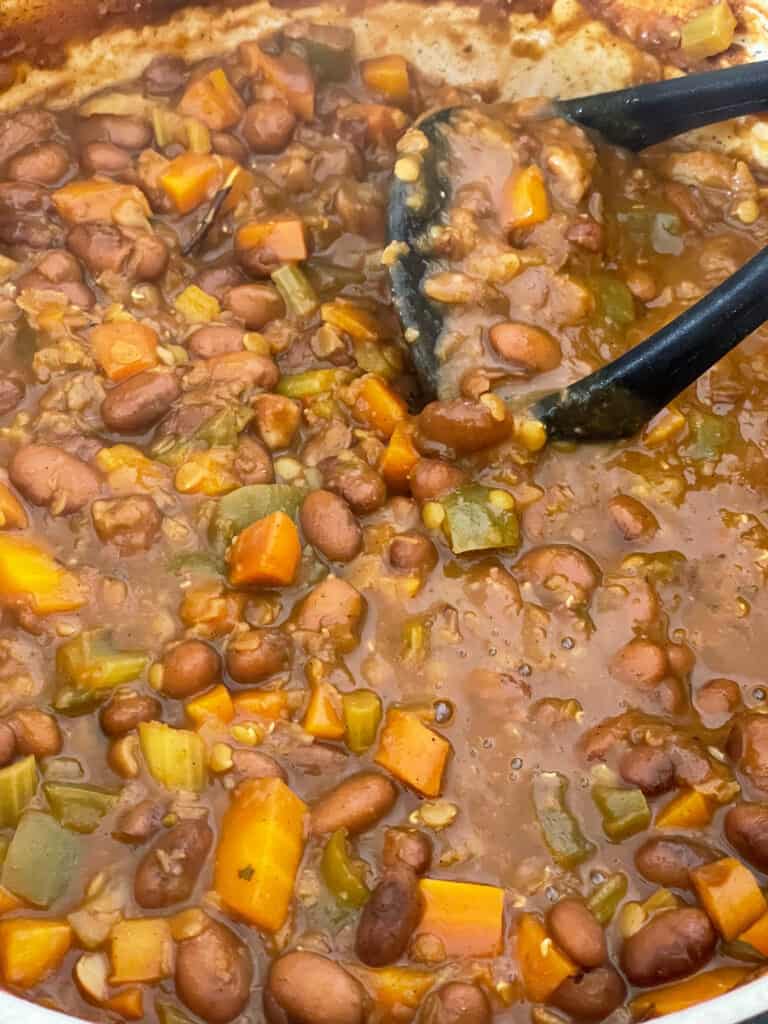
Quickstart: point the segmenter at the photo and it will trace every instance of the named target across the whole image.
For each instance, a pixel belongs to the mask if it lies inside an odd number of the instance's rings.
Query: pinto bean
[[[466,480],[466,474],[457,467],[437,459],[423,458],[418,461],[410,472],[409,481],[413,496],[418,502],[423,502],[438,498],[462,485]]]
[[[560,364],[562,356],[559,344],[549,333],[537,327],[523,323],[508,322],[494,325],[490,330],[489,337],[492,346],[500,357],[512,364],[514,368],[525,374],[533,375],[553,370]]]
[[[715,860],[719,855],[703,843],[683,837],[671,836],[667,837],[653,837],[645,841],[635,852],[635,865],[640,874],[650,882],[668,888],[688,889],[692,888],[689,872],[697,867]]]
[[[40,291],[48,291],[57,293],[72,305],[86,309],[90,309],[95,303],[95,297],[89,288],[81,281],[66,280],[59,282],[53,281],[37,270],[31,270],[17,279],[16,283],[19,293],[27,290]]]
[[[459,981],[453,981],[443,985],[435,991],[430,993],[424,1003],[420,1016],[420,1024],[491,1024],[493,1015],[488,997],[478,985]]]
[[[600,966],[593,970],[567,978],[555,991],[548,1002],[567,1013],[575,1020],[600,1021],[606,1018],[623,1003],[626,995],[626,985],[617,971],[612,966]]]
[[[294,769],[310,776],[331,775],[344,769],[349,756],[342,750],[329,744],[315,741],[309,744],[298,744],[285,751],[285,758]]]
[[[257,153],[279,153],[284,149],[292,137],[296,124],[296,117],[286,104],[279,100],[265,100],[254,103],[246,109],[242,125],[242,133],[251,149]]]
[[[665,911],[656,915],[638,931],[625,940],[621,952],[621,963],[623,971],[631,983],[640,986],[651,986],[673,981],[693,973],[705,965],[713,955],[717,941],[716,933],[705,912],[699,908],[688,907]]]
[[[574,898],[561,898],[550,910],[547,917],[548,927],[554,941],[578,964],[587,968],[598,967],[607,960],[607,948],[604,932],[598,921],[582,901]]]
[[[129,496],[97,500],[92,503],[92,515],[95,531],[103,543],[113,543],[121,554],[130,555],[149,549],[158,537],[162,522],[162,516],[154,500],[149,495],[131,495]]]
[[[99,722],[104,733],[110,737],[121,736],[137,728],[140,723],[160,718],[161,712],[160,702],[151,696],[130,690],[117,690],[100,710],[99,715]]]
[[[702,685],[696,692],[695,703],[700,713],[709,716],[716,717],[722,722],[742,706],[742,696],[739,684],[734,680],[722,678],[715,678]]]
[[[658,531],[658,523],[654,515],[637,499],[628,495],[617,495],[608,502],[608,512],[617,528],[626,540],[632,541],[651,536]]]
[[[296,619],[297,628],[316,632],[327,630],[341,641],[348,641],[356,631],[365,610],[364,600],[355,588],[345,581],[333,576],[328,576],[315,587],[300,605]]]
[[[301,407],[293,400],[276,394],[260,394],[252,402],[255,413],[255,423],[261,438],[271,451],[282,449],[289,447],[299,427],[301,419]]]
[[[12,458],[9,468],[9,478],[23,496],[35,505],[47,507],[53,515],[68,514],[80,510],[90,503],[98,493],[101,485],[99,476],[88,464],[59,448],[41,444],[30,444],[19,449]]]
[[[22,378],[16,373],[4,373],[0,378],[0,416],[12,411],[23,401],[26,393],[26,386]]]
[[[234,464],[235,472],[243,484],[268,484],[273,482],[275,478],[271,454],[265,446],[254,437],[246,435],[240,438],[237,446]]]
[[[4,721],[0,721],[0,768],[8,764],[14,759],[16,752],[16,736],[14,730],[8,722]]]
[[[280,957],[272,962],[263,995],[264,1013],[269,1024],[365,1024],[369,1000],[361,984],[337,962],[312,952],[294,951]]]
[[[37,184],[14,181],[0,182],[0,241],[10,245],[18,244],[37,250],[49,249],[61,244],[62,231],[53,216],[53,206],[49,191]]]
[[[326,490],[318,490],[310,493],[301,506],[300,521],[305,536],[309,543],[328,559],[334,561],[348,562],[358,554],[362,546],[362,530],[346,501],[338,495]]]
[[[159,802],[147,799],[125,811],[118,820],[115,831],[115,836],[122,841],[133,843],[141,843],[147,840],[160,829],[162,820],[165,813],[165,807]]]
[[[226,1024],[240,1014],[248,1002],[254,973],[251,955],[247,947],[232,930],[216,921],[210,920],[199,935],[180,941],[177,946],[175,977],[176,994],[185,1006],[209,1024]]]
[[[736,715],[727,740],[726,751],[737,767],[760,791],[768,792],[768,716],[758,712],[744,711]]]
[[[281,318],[285,313],[285,306],[278,292],[271,285],[259,283],[251,283],[234,286],[227,293],[223,304],[234,316],[241,320],[249,330],[260,330],[273,320]]]
[[[183,641],[165,653],[162,662],[162,692],[168,696],[178,699],[187,698],[213,685],[221,679],[221,660],[217,651],[205,642],[195,639],[189,639]]]
[[[141,281],[153,281],[160,277],[166,270],[169,260],[169,253],[166,243],[157,235],[149,231],[135,232],[133,239],[132,251],[128,266],[130,278]]]
[[[243,332],[240,328],[221,325],[210,325],[198,329],[188,338],[187,345],[189,352],[196,357],[206,359],[227,353],[243,351]]]
[[[227,671],[236,682],[246,685],[252,685],[261,682],[273,674],[286,670],[291,664],[292,647],[290,638],[281,632],[270,629],[252,629],[235,635],[227,647],[225,658]]]
[[[211,145],[213,152],[229,158],[242,165],[247,164],[249,154],[247,148],[240,140],[230,133],[222,131],[211,132]]]
[[[132,243],[118,228],[105,223],[76,224],[70,231],[67,237],[67,245],[71,252],[85,263],[91,273],[96,276],[106,271],[120,272],[132,252]]]
[[[180,386],[174,373],[145,371],[126,380],[111,389],[101,404],[101,416],[108,429],[121,434],[135,434],[142,433],[160,421],[166,414],[180,394]]]
[[[275,387],[279,378],[279,370],[272,359],[247,351],[216,356],[206,361],[205,366],[212,383],[241,383],[244,387],[259,388],[265,390],[270,390]]]
[[[276,760],[268,755],[256,750],[236,748],[232,752],[232,775],[238,783],[249,779],[278,778],[287,783],[287,773]]]
[[[644,744],[640,744],[623,753],[619,765],[619,771],[624,781],[639,788],[648,796],[655,796],[669,791],[675,787],[675,767],[673,759],[665,749]]]
[[[48,139],[56,131],[56,120],[52,114],[43,110],[23,110],[0,117],[0,164],[4,163],[18,153],[30,146],[41,143]]]
[[[359,919],[356,935],[355,950],[360,960],[369,966],[378,967],[393,963],[402,956],[421,917],[422,905],[416,873],[403,864],[386,870],[364,906]]]
[[[58,143],[49,142],[37,145],[21,152],[9,162],[6,173],[9,179],[47,185],[52,185],[59,181],[66,173],[70,166],[70,156],[65,147]]]
[[[361,459],[353,455],[344,454],[322,461],[319,466],[326,488],[340,495],[349,505],[356,515],[365,515],[377,510],[385,504],[387,496],[386,486],[382,478],[374,469]]]
[[[613,677],[623,682],[643,689],[652,688],[663,680],[669,669],[666,653],[662,647],[647,639],[637,638],[629,642],[611,659],[610,670]]]
[[[106,142],[128,150],[141,150],[151,145],[153,132],[150,123],[141,117],[126,115],[96,114],[81,120],[77,128],[78,137],[82,145],[92,142]]]
[[[182,58],[175,55],[164,54],[154,58],[144,70],[142,77],[146,92],[151,95],[170,95],[179,90],[186,84],[188,71],[186,63]]]
[[[318,466],[325,461],[343,454],[349,449],[352,443],[352,431],[350,426],[339,419],[333,418],[305,442],[301,451],[301,461],[306,465],[312,467]]]
[[[349,776],[314,802],[310,812],[310,831],[315,835],[330,834],[340,828],[346,828],[349,834],[355,834],[368,830],[391,810],[397,798],[397,788],[387,777],[377,772],[368,771]]]
[[[432,541],[425,535],[415,530],[410,530],[398,535],[391,540],[389,547],[389,560],[394,568],[408,571],[429,572],[436,566],[438,559],[438,552]]]
[[[122,173],[128,170],[132,165],[131,155],[125,149],[108,142],[92,142],[83,147],[80,157],[80,161],[83,168],[87,173],[109,175]]]
[[[566,595],[573,595],[583,599],[588,598],[600,582],[600,572],[598,567],[590,557],[575,547],[563,544],[555,544],[535,548],[524,555],[517,563],[517,571],[523,578],[552,593],[562,592]]]
[[[52,715],[37,708],[27,707],[18,709],[9,716],[7,723],[13,731],[16,739],[16,753],[23,755],[33,755],[38,758],[58,755],[62,748],[62,736],[58,723]]]
[[[768,805],[763,804],[740,802],[729,809],[725,817],[724,828],[727,839],[743,858],[764,873],[768,871]]]
[[[229,290],[241,284],[246,278],[239,267],[231,263],[226,262],[203,267],[195,276],[194,283],[204,291],[216,297],[220,303],[224,303]]]
[[[144,908],[164,908],[185,900],[191,896],[213,841],[213,832],[203,819],[182,821],[160,836],[139,863],[134,880],[134,895],[137,903]]]
[[[423,874],[429,869],[432,859],[432,842],[426,834],[414,829],[392,828],[386,830],[382,854],[382,862],[385,867],[394,867],[398,865],[404,865],[419,875]]]
[[[490,407],[479,401],[461,398],[448,401],[438,401],[428,404],[418,417],[418,429],[423,437],[446,446],[460,453],[472,453],[499,443],[509,436],[514,426],[509,414],[497,419]]]

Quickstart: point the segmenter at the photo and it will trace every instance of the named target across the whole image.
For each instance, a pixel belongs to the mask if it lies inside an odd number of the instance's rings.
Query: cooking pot
[[[348,6],[329,3],[302,6],[302,0],[291,0],[304,17],[320,22],[346,24],[354,30],[360,58],[396,49],[416,65],[456,85],[474,86],[505,99],[542,95],[567,98],[663,77],[669,70],[663,45],[645,42],[649,50],[638,49],[630,40],[654,38],[642,32],[643,18],[658,15],[659,0],[626,0],[619,6],[608,0],[585,0],[591,19],[577,0],[447,0],[433,4],[414,0],[356,0]],[[240,42],[279,28],[295,14],[285,6],[273,6],[266,0],[203,0],[193,7],[185,0],[0,0],[0,62],[9,60],[24,68],[13,86],[0,93],[0,113],[29,104],[66,108],[92,92],[138,75],[155,55],[176,52],[192,61],[233,48]],[[768,976],[699,1006],[662,1018],[669,1024],[768,1024]],[[741,123],[717,126],[699,133],[703,146],[719,148],[768,171],[768,123],[746,118]],[[767,10],[758,10],[767,0],[758,0],[741,11],[746,27],[730,60],[768,58]],[[0,1024],[76,1024],[76,1019],[0,991]],[[664,17],[671,22],[701,7],[701,0],[664,0]]]

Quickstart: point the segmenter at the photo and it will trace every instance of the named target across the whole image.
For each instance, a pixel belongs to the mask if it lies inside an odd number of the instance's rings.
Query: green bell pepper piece
[[[647,828],[650,823],[651,815],[645,796],[639,788],[626,788],[598,785],[592,788],[592,797],[601,814],[603,821],[603,829],[607,837],[615,842],[620,842]]]
[[[346,733],[346,744],[351,751],[356,754],[362,753],[371,747],[375,741],[382,715],[382,700],[373,690],[359,689],[342,695],[342,704]]]
[[[297,399],[311,398],[327,392],[332,392],[340,381],[348,378],[348,372],[335,369],[318,369],[281,377],[276,388],[277,393],[286,397]]]
[[[559,772],[540,772],[533,781],[533,802],[537,819],[542,831],[544,840],[555,862],[562,867],[571,868],[587,860],[596,850],[595,845],[584,837],[578,822],[568,807],[566,801],[568,779]]]
[[[281,511],[295,518],[306,491],[302,488],[286,484],[255,484],[245,486],[237,489],[219,499],[209,530],[209,540],[216,550],[223,552],[234,537],[238,533],[254,522],[276,511]]]
[[[626,875],[619,872],[608,877],[593,890],[586,902],[588,908],[603,927],[610,922],[627,892],[628,882]]]
[[[119,793],[88,785],[51,782],[43,784],[43,790],[53,814],[64,827],[80,833],[91,833],[97,828],[101,820],[115,805],[119,797]]]
[[[481,485],[471,484],[457,489],[442,499],[441,503],[445,512],[445,525],[451,549],[455,554],[497,548],[517,548],[520,542],[520,535],[518,519],[513,507],[504,507],[496,497],[502,493]]]
[[[144,653],[137,651],[119,651],[112,644],[110,633],[102,628],[83,632],[60,647],[56,654],[56,668],[61,677],[76,688],[91,691],[114,688],[137,679],[144,671],[150,659]]]
[[[11,892],[35,906],[47,908],[65,892],[76,871],[81,856],[81,841],[69,831],[61,826],[51,815],[35,810],[28,810],[21,818],[8,849],[0,878],[1,884]]]
[[[346,829],[342,828],[333,833],[324,847],[320,865],[323,881],[340,906],[355,908],[363,906],[370,896],[370,892],[362,876],[362,870],[350,857],[346,837]]]
[[[733,423],[724,416],[719,416],[709,413],[696,412],[689,417],[689,423],[691,434],[691,442],[686,448],[685,453],[689,458],[699,461],[718,459],[734,437],[735,428]]]
[[[0,827],[15,826],[24,810],[34,796],[37,788],[38,776],[35,756],[30,755],[0,770]]]
[[[625,327],[634,322],[636,316],[634,299],[626,284],[618,277],[609,273],[603,273],[594,276],[589,282],[595,301],[597,314],[600,319],[620,327]]]

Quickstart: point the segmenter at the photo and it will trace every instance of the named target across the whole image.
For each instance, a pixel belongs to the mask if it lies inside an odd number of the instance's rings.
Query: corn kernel
[[[539,420],[525,418],[517,426],[517,438],[521,445],[531,452],[535,452],[543,448],[547,440],[546,428]]]
[[[422,520],[425,526],[430,529],[439,529],[445,518],[445,511],[442,505],[438,502],[427,502],[422,509]]]
[[[224,743],[218,742],[213,745],[209,758],[209,766],[214,773],[222,773],[230,770],[233,764],[232,751],[230,747]]]
[[[514,509],[516,504],[513,496],[509,493],[502,490],[494,489],[489,492],[488,498],[490,503],[496,508],[501,510],[510,511]]]
[[[233,725],[230,729],[230,734],[236,742],[249,746],[255,746],[259,744],[264,740],[265,730],[255,723]]]
[[[155,662],[150,668],[148,672],[148,681],[151,687],[157,691],[162,691],[163,683],[164,670],[163,665],[159,662]]]

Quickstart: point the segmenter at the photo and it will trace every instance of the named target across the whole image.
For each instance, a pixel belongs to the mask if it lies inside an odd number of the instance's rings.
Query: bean
[[[708,681],[700,687],[696,692],[695,702],[700,714],[717,717],[721,722],[742,706],[742,696],[739,684],[734,680],[722,678],[717,678]]]
[[[165,811],[164,806],[156,801],[147,799],[125,811],[118,820],[115,832],[116,837],[125,842],[141,843],[147,840],[159,830]]]
[[[8,764],[14,759],[16,752],[16,735],[13,729],[9,723],[5,721],[0,721],[0,768]]]
[[[606,1018],[623,1003],[626,995],[626,985],[617,971],[612,966],[601,966],[593,970],[568,978],[558,986],[548,1002],[567,1013],[575,1020],[600,1021]]]
[[[428,996],[424,1003],[420,1016],[420,1024],[491,1024],[493,1015],[488,997],[478,985],[459,981],[453,981],[443,985]]]
[[[0,240],[8,245],[21,244],[33,249],[50,249],[60,244],[61,231],[53,216],[53,206],[50,194],[44,187],[35,184],[12,181],[0,183]]]
[[[108,142],[92,142],[84,146],[80,155],[80,161],[84,170],[90,174],[102,174],[109,175],[122,173],[128,170],[132,165],[131,155],[125,149]]]
[[[132,253],[132,243],[117,227],[107,224],[94,223],[77,225],[72,228],[67,237],[67,246],[75,255],[84,262],[93,275],[97,276],[105,271],[120,272]]]
[[[428,404],[418,417],[418,428],[423,437],[446,446],[461,454],[475,452],[499,443],[509,436],[514,426],[510,415],[504,414],[498,418],[490,408],[482,402],[462,398],[448,401],[438,401]]]
[[[245,278],[240,268],[231,263],[221,263],[211,266],[205,266],[196,275],[193,282],[204,291],[218,299],[220,303],[224,303],[229,290],[241,284]]]
[[[46,254],[37,265],[36,270],[42,274],[52,283],[82,281],[82,271],[76,258],[70,253],[64,250],[55,250]]]
[[[186,1007],[209,1024],[226,1024],[242,1012],[248,1002],[254,973],[251,955],[247,947],[232,930],[211,919],[200,934],[180,941],[177,946],[175,977],[176,994]]]
[[[345,827],[350,835],[366,831],[392,810],[397,797],[397,791],[393,783],[382,774],[369,771],[350,776],[315,801],[310,812],[310,831],[316,836],[330,833]]]
[[[59,448],[41,444],[30,444],[19,449],[13,457],[9,466],[9,478],[23,496],[35,505],[47,507],[53,515],[68,514],[80,510],[90,503],[98,493],[101,485],[100,477],[87,463]]]
[[[275,387],[279,378],[279,370],[272,359],[247,351],[216,356],[206,361],[205,365],[211,381],[215,383],[240,383],[244,386],[269,390]]]
[[[313,952],[293,951],[272,961],[264,991],[264,1010],[268,1024],[364,1024],[367,1015],[368,999],[362,985],[338,963]]]
[[[232,775],[238,783],[248,779],[279,778],[287,783],[287,775],[283,769],[276,760],[268,755],[256,750],[237,748],[232,751]]]
[[[728,810],[724,823],[725,835],[733,847],[752,865],[765,873],[768,869],[768,806],[763,804],[740,802]]]
[[[221,674],[221,660],[217,651],[205,642],[195,639],[183,641],[165,653],[162,662],[162,689],[164,694],[176,699],[187,698],[208,688],[220,680]]]
[[[305,442],[301,450],[301,461],[307,466],[313,467],[318,466],[326,460],[339,456],[346,452],[352,444],[352,431],[350,426],[338,419],[333,418],[319,430],[312,434]]]
[[[279,100],[265,100],[254,103],[246,109],[242,125],[242,133],[251,149],[257,153],[279,153],[284,149],[292,137],[296,124],[296,117],[285,103]]]
[[[666,653],[662,647],[646,639],[638,638],[631,641],[618,651],[611,661],[610,670],[613,677],[623,682],[643,689],[652,688],[666,676],[669,668]]]
[[[422,913],[422,906],[416,873],[403,864],[386,870],[365,904],[360,916],[356,933],[355,950],[360,960],[369,966],[380,967],[393,963],[401,957],[406,949],[411,936],[418,924]]]
[[[28,291],[48,291],[60,294],[71,304],[89,310],[95,303],[95,297],[89,288],[81,281],[66,280],[59,282],[53,281],[37,270],[31,270],[17,279],[16,286],[19,292]]]
[[[260,394],[253,400],[252,405],[255,412],[255,424],[261,438],[271,451],[282,449],[289,447],[295,436],[301,422],[301,408],[294,400],[279,395],[269,394]]]
[[[289,637],[276,630],[256,628],[236,634],[227,647],[225,658],[228,673],[237,683],[251,685],[261,682],[270,676],[289,668],[292,654],[292,646]]]
[[[302,602],[297,613],[296,624],[298,628],[316,632],[327,630],[341,640],[348,638],[356,631],[364,613],[365,607],[363,599],[356,589],[345,581],[333,576],[328,576],[316,586]]]
[[[688,907],[660,912],[638,931],[625,940],[621,953],[622,968],[629,981],[637,986],[651,986],[673,981],[693,973],[705,965],[713,955],[717,941],[717,936],[705,912],[697,908]]]
[[[16,710],[6,721],[15,734],[17,753],[25,756],[30,755],[40,758],[58,755],[62,748],[62,736],[58,723],[52,715],[37,708],[27,707]]]
[[[413,496],[418,502],[423,502],[438,498],[462,485],[466,480],[466,474],[458,468],[446,462],[435,459],[423,458],[416,463],[409,476],[409,482]]]
[[[249,330],[260,330],[273,320],[279,319],[285,315],[285,306],[278,292],[271,285],[259,283],[236,285],[227,292],[224,305],[235,317],[241,320]]]
[[[669,668],[672,673],[682,679],[689,676],[695,666],[695,655],[689,646],[683,643],[666,643],[665,648]]]
[[[743,772],[752,784],[762,791],[768,792],[768,716],[755,712],[744,711],[736,715],[726,743],[726,751],[739,770]]]
[[[185,900],[191,896],[213,841],[213,832],[203,819],[182,821],[160,836],[139,863],[134,880],[134,895],[137,903],[144,908],[164,908]]]
[[[165,242],[157,235],[149,231],[136,232],[133,241],[132,253],[129,263],[129,278],[141,281],[153,281],[160,277],[166,270],[170,258],[168,249]]]
[[[632,541],[651,536],[658,531],[658,522],[652,513],[638,500],[628,495],[617,495],[608,502],[608,511],[614,523],[625,539]]]
[[[247,164],[249,155],[247,147],[237,138],[228,132],[218,131],[211,133],[211,145],[213,152],[229,158],[242,165]]]
[[[154,425],[165,416],[180,393],[180,386],[174,373],[145,371],[122,382],[110,390],[101,405],[101,415],[105,425],[108,429],[120,434],[135,434],[142,433]]]
[[[575,547],[563,544],[556,544],[536,548],[526,553],[518,562],[516,568],[522,577],[551,592],[560,591],[583,598],[589,597],[600,581],[600,572],[598,567],[590,557]]]
[[[348,755],[342,750],[329,744],[316,741],[310,744],[302,744],[292,747],[285,751],[285,758],[293,768],[305,774],[314,776],[323,775],[331,775],[344,769],[347,763]]]
[[[102,543],[113,543],[121,554],[129,555],[148,550],[153,544],[159,535],[162,522],[162,516],[154,500],[147,495],[131,495],[131,496],[97,500],[93,502],[91,511],[95,530]]]
[[[102,730],[107,736],[114,737],[123,735],[137,728],[140,723],[160,718],[161,712],[160,702],[151,696],[128,690],[118,690],[112,696],[107,703],[102,706],[99,713],[99,720]]]
[[[240,328],[218,325],[210,325],[198,329],[188,338],[187,346],[190,353],[197,357],[206,359],[219,355],[243,350],[243,332]]]
[[[310,493],[302,504],[300,515],[301,526],[307,541],[329,560],[334,561],[348,562],[358,554],[362,546],[362,530],[346,501],[338,495],[326,490],[318,490]]]
[[[146,92],[151,95],[170,95],[179,90],[186,84],[188,69],[186,63],[181,57],[165,54],[154,58],[146,67],[142,75]]]
[[[582,901],[574,898],[562,898],[550,910],[547,918],[549,930],[555,943],[578,964],[587,968],[598,967],[607,960],[607,948],[604,932],[598,921]]]
[[[41,143],[50,137],[56,131],[56,120],[51,113],[41,110],[24,110],[0,117],[0,164],[5,163],[17,153],[30,146]]]
[[[324,460],[319,465],[326,488],[340,495],[349,505],[356,515],[365,515],[377,510],[385,504],[387,496],[386,486],[382,478],[374,469],[361,459],[354,456],[350,458],[343,455]]]
[[[17,374],[4,372],[0,378],[0,416],[12,411],[23,401],[26,393],[26,386],[22,378]]]
[[[139,750],[139,740],[136,732],[131,732],[110,742],[107,751],[107,761],[110,767],[115,773],[123,778],[137,778],[140,773]]]
[[[669,837],[653,837],[645,841],[635,852],[635,865],[640,874],[651,883],[667,888],[692,889],[689,871],[717,859],[718,854],[702,843],[682,837]]]
[[[153,132],[149,122],[140,117],[124,115],[98,114],[80,120],[77,131],[78,137],[82,145],[92,142],[107,142],[128,150],[141,150],[151,145]]]
[[[6,173],[8,178],[20,181],[27,181],[44,185],[52,185],[59,181],[66,173],[70,166],[70,156],[65,147],[54,141],[37,145],[20,153],[9,162]]]
[[[438,552],[432,541],[425,535],[415,530],[411,530],[394,537],[389,546],[389,560],[394,568],[406,571],[429,572],[436,566],[438,559]]]
[[[489,338],[492,346],[500,357],[512,364],[523,373],[533,375],[553,370],[560,364],[562,356],[559,344],[549,333],[537,327],[523,323],[507,322],[495,325],[490,329]]]
[[[385,867],[394,867],[398,865],[405,865],[419,875],[423,874],[429,869],[432,859],[432,842],[427,835],[414,829],[396,828],[386,829],[382,854],[382,862]]]
[[[675,765],[669,753],[663,749],[645,744],[640,744],[623,753],[619,763],[619,771],[624,781],[639,788],[648,796],[655,796],[672,790],[675,786]]]

